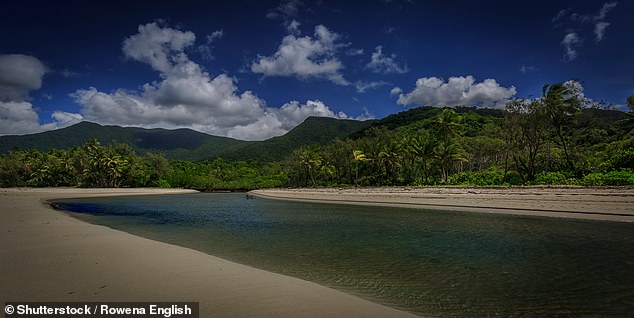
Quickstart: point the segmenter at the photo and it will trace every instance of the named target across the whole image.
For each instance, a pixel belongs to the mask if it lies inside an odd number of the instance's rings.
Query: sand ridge
[[[274,199],[331,203],[405,207],[410,208],[467,211],[489,213],[497,213],[521,215],[557,217],[624,222],[634,222],[634,188],[539,187],[464,188],[460,187],[427,187],[421,188],[399,187],[387,187],[385,188],[338,188],[267,189],[250,191],[251,195]]]

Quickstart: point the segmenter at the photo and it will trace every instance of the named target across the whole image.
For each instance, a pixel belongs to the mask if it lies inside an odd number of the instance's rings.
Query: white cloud
[[[392,94],[399,93],[398,103],[404,105],[437,106],[473,106],[480,107],[501,108],[516,94],[516,90],[514,86],[508,87],[503,87],[493,79],[486,79],[482,82],[476,83],[473,76],[459,77],[451,77],[445,82],[443,79],[435,77],[427,77],[419,78],[416,82],[416,86],[413,91],[406,94],[401,93],[401,88],[393,88]]]
[[[152,66],[153,69],[163,73],[169,72],[174,64],[181,63],[187,61],[187,57],[183,50],[194,43],[195,39],[194,33],[187,31],[182,31],[170,28],[162,28],[156,22],[138,26],[138,33],[124,40],[123,45],[123,51],[126,56],[140,62],[146,63]]]
[[[566,8],[559,11],[555,17],[553,17],[551,21],[554,23],[556,23],[562,19],[566,16],[567,16],[570,10],[570,8]]]
[[[303,5],[303,2],[299,0],[286,0],[281,2],[279,6],[269,11],[266,15],[267,18],[272,19],[280,18],[287,19],[292,18],[297,16],[299,12],[299,8]]]
[[[223,38],[224,34],[224,30],[217,30],[206,36],[206,43],[202,44],[198,46],[198,50],[203,59],[211,61],[215,59],[212,53],[214,47],[213,43]]]
[[[325,78],[339,85],[350,85],[340,72],[344,67],[340,60],[333,55],[341,45],[336,43],[340,36],[336,33],[329,31],[324,25],[319,25],[315,27],[314,37],[306,36],[300,37],[290,34],[284,37],[276,52],[271,56],[259,56],[256,62],[252,63],[251,67],[251,71],[255,73],[259,73],[265,76],[295,76],[299,78],[308,78],[312,77]]]
[[[55,121],[47,124],[41,125],[39,121],[39,117],[35,107],[31,102],[27,101],[29,92],[40,89],[42,85],[42,78],[48,70],[40,60],[32,56],[17,54],[11,55],[0,55],[0,135],[16,135],[39,132],[62,127],[67,124],[62,117],[51,116]],[[51,95],[43,94],[44,98]]]
[[[299,28],[301,24],[297,21],[295,20],[293,20],[289,22],[286,27],[289,34],[297,35],[301,34],[301,32]]]
[[[0,102],[0,135],[21,134],[41,131],[42,129],[39,124],[38,116],[30,102]]]
[[[380,86],[389,85],[390,83],[383,81],[373,81],[369,82],[363,81],[356,81],[354,84],[357,92],[359,93],[363,93],[369,89],[374,89],[380,87]]]
[[[82,118],[104,124],[147,127],[178,128],[186,127],[211,134],[249,140],[262,140],[285,133],[309,116],[324,116],[340,118],[347,118],[346,114],[333,112],[327,105],[318,101],[308,101],[303,105],[296,102],[288,103],[279,108],[267,107],[265,102],[250,91],[240,92],[234,79],[225,74],[212,76],[185,54],[185,49],[193,44],[194,34],[188,31],[182,31],[151,24],[139,27],[139,33],[130,37],[124,41],[123,50],[127,57],[146,63],[159,72],[161,80],[145,84],[139,91],[131,91],[120,89],[109,93],[100,91],[95,88],[80,89],[71,95],[82,107],[81,114]],[[325,32],[317,36],[325,43],[335,42],[333,36]],[[64,113],[57,116],[66,119],[80,118],[77,114]]]
[[[393,95],[398,95],[402,93],[403,92],[401,88],[399,87],[395,87],[391,89],[390,94]]]
[[[29,91],[40,89],[42,83],[42,79],[47,70],[43,63],[38,59],[32,56],[17,54],[0,55],[0,101],[22,101],[27,99]]]
[[[371,60],[365,67],[369,69],[376,73],[386,74],[393,73],[402,74],[408,72],[408,69],[406,65],[400,66],[395,62],[396,56],[394,53],[388,56],[383,54],[382,50],[382,46],[378,46],[375,48],[375,52],[372,53]]]
[[[595,38],[596,42],[598,42],[602,40],[605,34],[605,32],[606,28],[611,24],[607,22],[598,22],[595,26],[594,32],[596,37]]]
[[[594,19],[599,21],[604,20],[607,14],[608,13],[619,4],[616,1],[614,2],[605,3],[602,7],[599,12],[594,18]]]
[[[560,26],[562,21],[565,17],[569,16],[569,20],[573,22],[575,29],[578,29],[578,25],[584,26],[582,30],[587,29],[586,25],[591,23],[595,26],[592,30],[595,38],[595,42],[600,42],[605,36],[606,30],[610,23],[605,21],[608,13],[618,5],[618,2],[614,1],[615,2],[606,2],[596,14],[582,14],[574,12],[570,13],[571,9],[566,9],[560,10],[556,16],[551,20],[556,26]],[[575,60],[578,55],[577,49],[582,46],[583,40],[576,31],[568,31],[561,43],[565,50],[564,57],[565,62]]]
[[[206,40],[207,38],[207,43],[210,43],[220,39],[224,36],[224,32],[221,28],[221,30],[217,30],[213,32],[209,35],[207,35]]]
[[[351,56],[356,56],[361,55],[365,52],[364,51],[363,49],[359,49],[349,48],[345,53],[346,55]]]
[[[574,31],[565,35],[563,41],[562,39],[561,44],[565,49],[564,60],[571,61],[575,59],[578,55],[576,48],[582,44],[582,39]]]

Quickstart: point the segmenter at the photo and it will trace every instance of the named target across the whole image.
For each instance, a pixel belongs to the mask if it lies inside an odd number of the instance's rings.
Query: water
[[[183,194],[174,195],[62,200],[55,204],[82,219],[153,239],[188,247],[240,263],[304,279],[349,292],[374,301],[424,315],[451,317],[580,316],[621,317],[634,314],[634,224],[491,214],[292,202],[262,199],[247,200],[245,194]]]

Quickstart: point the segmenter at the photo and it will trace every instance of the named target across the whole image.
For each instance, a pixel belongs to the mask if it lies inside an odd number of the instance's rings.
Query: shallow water
[[[73,211],[72,215],[88,221],[157,240],[188,247],[244,264],[297,277],[356,294],[371,300],[424,315],[470,317],[559,316],[626,316],[634,313],[634,224],[492,214],[293,202],[256,198],[249,201],[244,194],[192,194],[62,200],[55,203],[61,208]]]

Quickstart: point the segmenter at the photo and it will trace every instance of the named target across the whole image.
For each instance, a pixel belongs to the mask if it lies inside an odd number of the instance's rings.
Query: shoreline
[[[55,301],[99,301],[199,302],[200,317],[418,317],[412,314],[385,306],[307,281],[242,265],[187,248],[151,240],[103,226],[91,224],[74,218],[61,211],[55,210],[45,202],[53,199],[132,195],[154,195],[198,192],[193,190],[147,189],[122,189],[26,188],[22,189],[0,189],[0,203],[3,207],[0,217],[0,250],[3,256],[0,260],[0,302]]]
[[[284,200],[338,204],[347,204],[412,208],[424,210],[443,210],[545,217],[570,218],[576,219],[623,222],[634,222],[634,188],[595,188],[573,187],[531,187],[489,188],[439,187],[418,188],[406,187],[392,187],[390,188],[324,188],[272,189],[252,190],[249,194],[263,198]]]

